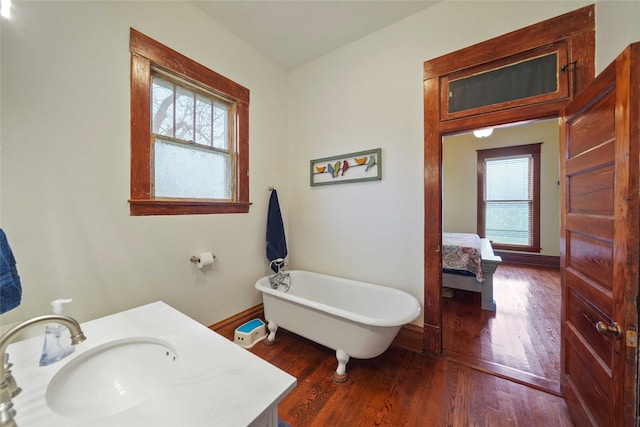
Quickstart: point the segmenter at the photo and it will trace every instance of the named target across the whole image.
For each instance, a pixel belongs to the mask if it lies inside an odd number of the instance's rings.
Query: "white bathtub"
[[[271,288],[268,275],[256,281],[255,287],[263,294],[264,311],[270,333],[266,343],[274,343],[276,330],[280,327],[335,350],[339,366],[334,374],[334,380],[341,382],[347,380],[346,365],[350,357],[361,359],[373,358],[381,354],[389,347],[402,325],[409,323],[418,317],[421,311],[421,307],[417,299],[404,291],[392,288],[305,271],[295,270],[288,272],[291,276],[291,286],[286,293],[284,285],[275,290]]]

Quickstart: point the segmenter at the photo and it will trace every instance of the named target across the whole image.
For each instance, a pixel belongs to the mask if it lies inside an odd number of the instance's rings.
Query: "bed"
[[[496,306],[493,294],[493,276],[502,259],[494,254],[490,241],[475,234],[463,233],[453,233],[443,232],[442,255],[442,264],[443,268],[442,279],[443,288],[457,289],[481,293],[481,308],[485,310],[496,311]]]

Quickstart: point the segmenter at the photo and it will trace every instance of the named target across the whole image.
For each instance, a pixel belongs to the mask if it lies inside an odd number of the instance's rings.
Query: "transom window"
[[[526,145],[483,150],[478,150],[478,234],[491,240],[494,248],[535,252],[540,252],[539,219],[540,143]]]
[[[558,83],[558,51],[549,54],[529,59],[458,79],[449,81],[449,94],[448,111],[452,113],[482,107],[488,105],[500,104],[525,98],[538,96],[557,91]]]
[[[249,90],[157,42],[131,29],[130,36],[131,66],[131,187],[130,211],[132,215],[227,213],[247,213],[249,208],[248,191],[248,122]]]
[[[455,71],[449,74],[441,76],[440,89],[441,114],[443,120],[472,116],[534,103],[540,103],[570,97],[567,72],[568,54],[566,41],[559,41],[542,47],[539,47],[504,58]]]

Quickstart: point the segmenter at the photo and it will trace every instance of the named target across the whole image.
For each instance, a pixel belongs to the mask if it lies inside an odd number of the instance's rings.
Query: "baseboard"
[[[411,351],[419,353],[424,353],[423,337],[424,335],[422,327],[412,324],[403,325],[391,345]]]
[[[214,324],[208,328],[232,340],[234,331],[236,327],[246,322],[255,318],[259,318],[264,319],[264,311],[263,304],[259,304]],[[421,327],[411,324],[403,325],[392,343],[392,345],[415,352],[423,353],[423,331]]]
[[[505,263],[522,265],[535,266],[560,269],[560,256],[552,256],[528,253],[494,250],[495,255],[500,256]]]

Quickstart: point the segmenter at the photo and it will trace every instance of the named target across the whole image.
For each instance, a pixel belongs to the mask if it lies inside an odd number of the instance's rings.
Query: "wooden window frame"
[[[130,214],[134,216],[245,213],[249,212],[249,90],[242,86],[131,28],[130,33],[131,73],[130,82],[131,90],[131,181]],[[233,149],[235,158],[233,177],[235,182],[231,200],[157,198],[153,197],[152,160],[151,105],[151,82],[153,69],[161,70],[231,101],[235,106]]]
[[[532,252],[538,253],[541,251],[540,242],[540,201],[541,143],[530,144],[495,148],[491,149],[477,150],[477,233],[482,237],[486,237],[485,228],[486,223],[484,198],[485,170],[484,163],[486,159],[498,158],[512,156],[521,156],[530,155],[532,159],[532,192],[533,199],[532,204],[531,245],[516,245],[492,242],[492,247],[496,249],[513,251]]]

